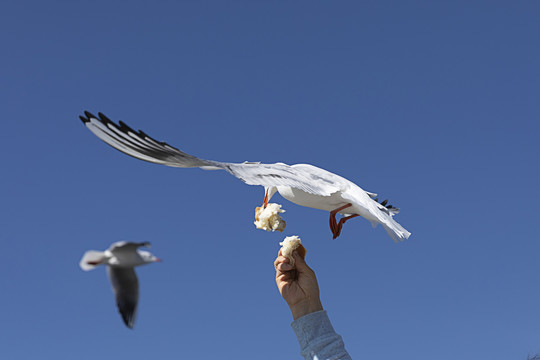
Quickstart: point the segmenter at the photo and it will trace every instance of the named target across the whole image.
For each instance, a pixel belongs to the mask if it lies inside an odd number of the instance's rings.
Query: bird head
[[[156,262],[160,262],[163,261],[159,258],[150,253],[150,252],[139,250],[139,253],[145,264]]]

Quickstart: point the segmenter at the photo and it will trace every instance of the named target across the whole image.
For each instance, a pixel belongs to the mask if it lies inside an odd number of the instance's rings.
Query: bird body
[[[308,164],[300,164],[290,166],[321,174],[324,172],[327,178],[332,178],[332,183],[340,185],[339,190],[334,192],[327,196],[312,194],[299,189],[287,186],[279,186],[275,187],[277,191],[284,198],[298,205],[322,210],[331,212],[335,209],[344,207],[348,204],[352,205],[337,212],[346,217],[353,215],[359,215],[370,221],[373,227],[380,223],[385,229],[390,237],[395,241],[402,240],[411,234],[392,219],[392,207],[390,210],[372,199],[376,194],[364,191],[359,186],[340,176]],[[269,193],[269,199],[275,190],[270,188]]]
[[[83,270],[87,271],[91,270],[100,265],[107,265],[107,273],[113,289],[118,309],[126,326],[133,328],[136,318],[139,295],[139,283],[135,272],[134,267],[148,264],[154,262],[158,262],[161,260],[147,251],[138,249],[143,246],[150,247],[150,242],[138,243],[121,241],[113,244],[107,250],[103,251],[89,250],[83,256],[80,262],[80,266]]]
[[[289,166],[296,171],[308,173],[313,180],[328,184],[329,189],[323,194],[316,194],[293,187],[289,186],[275,186],[282,197],[296,204],[303,206],[327,211],[331,211],[350,202],[351,201],[341,196],[350,189],[356,187],[361,190],[363,194],[367,194],[355,184],[344,178],[338,175],[312,165],[306,164],[296,164]],[[338,212],[345,215],[352,214],[352,208]]]
[[[145,265],[154,262],[153,256],[150,252],[138,249],[139,247],[144,246],[148,247],[150,243],[117,242],[109,249],[105,251],[105,257],[108,265],[112,267],[125,268],[132,268],[138,266]]]
[[[277,186],[276,188],[280,195],[287,200],[301,206],[313,208],[326,211],[330,211],[346,204],[347,203],[338,191],[328,196],[315,195],[298,189],[286,186]],[[338,213],[346,214],[343,210]]]
[[[264,164],[256,162],[232,163],[201,159],[186,153],[163,142],[155,140],[141,131],[134,130],[121,121],[117,125],[100,112],[97,117],[86,111],[84,116],[79,116],[83,123],[99,138],[116,149],[136,158],[147,161],[168,166],[189,168],[196,167],[207,170],[225,170],[247,184],[265,186],[265,205],[276,191],[286,199],[299,205],[323,210],[330,211],[330,227],[335,239],[340,233],[342,224],[348,219],[355,216],[363,216],[375,226],[380,223],[394,241],[404,240],[411,234],[392,218],[400,209],[376,201],[376,194],[365,191],[350,181],[338,175],[312,165],[304,164],[288,165],[280,162],[272,164]],[[335,220],[336,212],[345,215],[338,224]]]

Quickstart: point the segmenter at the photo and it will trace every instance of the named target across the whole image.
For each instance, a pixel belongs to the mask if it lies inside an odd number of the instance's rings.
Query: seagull
[[[138,279],[135,272],[134,267],[156,262],[162,261],[147,251],[139,250],[138,247],[151,247],[149,242],[136,243],[132,242],[120,241],[112,244],[107,251],[88,250],[83,256],[79,265],[85,271],[89,271],[100,265],[107,265],[107,273],[113,288],[118,309],[126,326],[131,329],[134,327],[136,318],[139,295],[139,286]]]
[[[388,204],[388,200],[378,203],[377,194],[364,190],[352,182],[338,175],[309,164],[288,165],[284,163],[264,164],[257,162],[232,163],[201,159],[186,153],[161,141],[157,141],[140,130],[136,131],[121,121],[117,124],[99,112],[97,117],[86,110],[83,116],[78,116],[86,127],[107,144],[128,155],[146,161],[173,167],[188,168],[197,167],[206,170],[224,170],[250,185],[264,186],[265,192],[263,203],[264,209],[276,191],[286,199],[298,205],[323,210],[330,212],[329,223],[334,240],[340,235],[343,224],[350,219],[359,216],[366,218],[375,227],[380,223],[395,242],[406,240],[411,234],[394,220],[393,216],[399,212],[398,208]],[[335,217],[338,213],[342,215],[338,222]]]

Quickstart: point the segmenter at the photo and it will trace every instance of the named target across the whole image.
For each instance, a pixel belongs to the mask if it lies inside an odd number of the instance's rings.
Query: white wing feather
[[[312,194],[328,196],[341,189],[339,185],[333,182],[328,178],[315,173],[305,171],[305,166],[319,170],[323,170],[309,165],[301,164],[290,166],[284,163],[264,164],[250,162],[240,163],[228,163],[201,159],[183,152],[163,142],[157,141],[141,131],[136,131],[120,121],[118,126],[100,112],[97,117],[86,111],[84,116],[79,116],[84,124],[99,138],[111,146],[133,157],[150,162],[173,167],[199,167],[205,169],[223,169],[246,183],[250,185],[273,186],[287,186],[305,191]]]
[[[104,252],[100,251],[92,250],[88,250],[90,251],[86,251],[81,259],[79,264],[82,270],[87,271],[91,270],[98,266],[97,263],[101,262],[104,258],[105,256]]]

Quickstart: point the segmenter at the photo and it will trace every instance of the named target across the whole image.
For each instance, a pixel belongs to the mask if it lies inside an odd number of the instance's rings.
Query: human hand
[[[319,295],[319,290],[317,280],[314,271],[307,265],[302,257],[298,255],[297,251],[292,252],[295,262],[295,266],[291,265],[289,259],[283,256],[280,251],[274,263],[276,271],[276,283],[281,294],[289,306],[291,310],[294,320],[313,312],[323,310]]]

